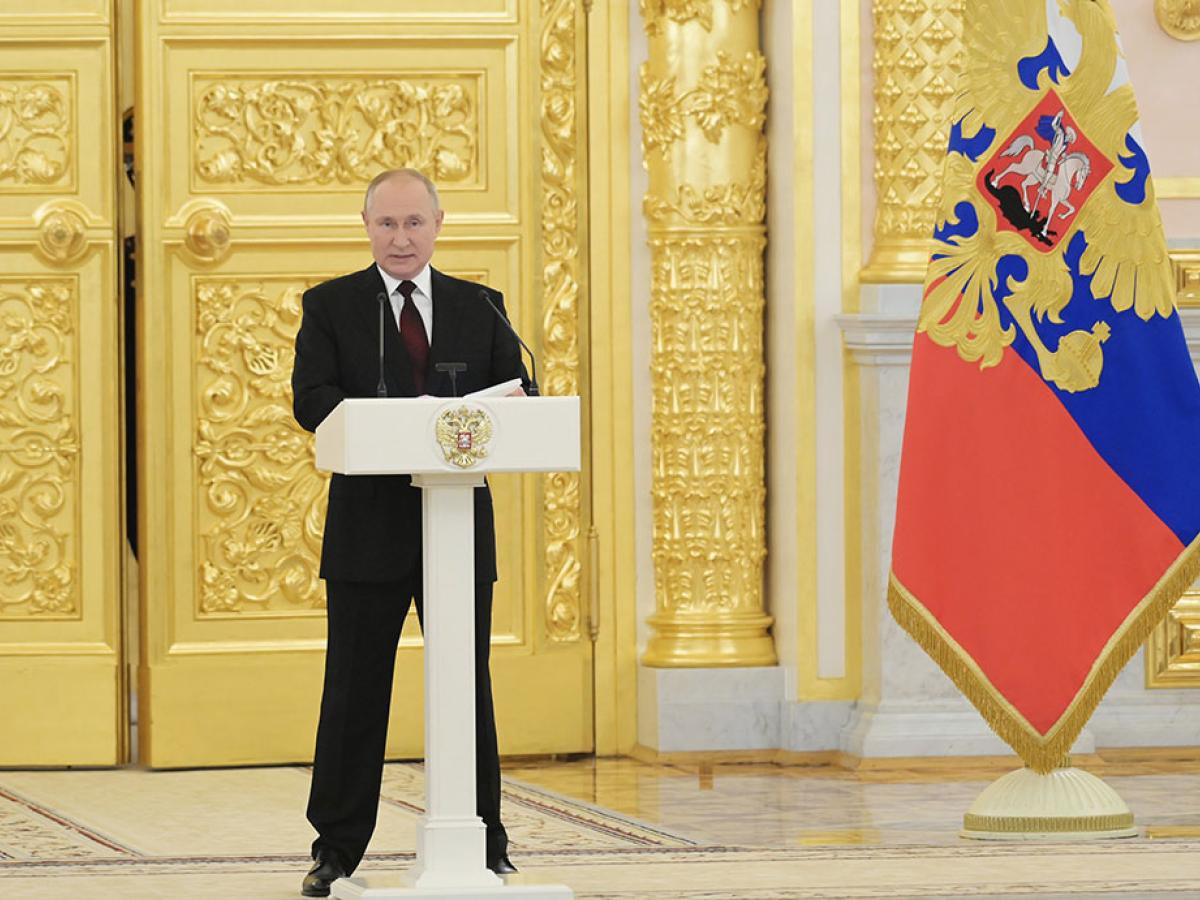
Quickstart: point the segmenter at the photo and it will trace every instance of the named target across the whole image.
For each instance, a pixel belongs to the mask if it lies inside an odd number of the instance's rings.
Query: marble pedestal
[[[784,695],[784,671],[780,666],[764,667],[663,669],[639,666],[638,701],[638,741],[641,746],[660,752],[715,751],[777,749],[780,745],[780,705]]]

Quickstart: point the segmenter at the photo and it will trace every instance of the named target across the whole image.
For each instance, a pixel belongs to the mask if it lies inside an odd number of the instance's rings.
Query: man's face
[[[384,271],[400,280],[412,279],[423,270],[432,257],[436,238],[442,227],[443,211],[434,209],[433,199],[423,183],[412,177],[398,176],[378,185],[373,194],[369,208],[363,211],[363,219],[371,244],[373,257]]]

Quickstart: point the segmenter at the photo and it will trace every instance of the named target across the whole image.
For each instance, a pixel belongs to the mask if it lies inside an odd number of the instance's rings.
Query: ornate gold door
[[[117,147],[112,8],[108,0],[48,0],[37,4],[6,4],[0,8],[0,685],[0,720],[5,723],[0,765],[114,764],[125,755],[120,613],[121,530],[116,222]]]
[[[323,0],[144,0],[138,9],[136,148],[139,198],[139,342],[143,651],[140,672],[142,758],[158,767],[291,761],[311,758],[323,662],[323,589],[317,573],[326,481],[313,468],[311,439],[291,421],[290,373],[303,289],[371,262],[358,213],[365,183],[380,169],[413,164],[437,179],[448,218],[433,263],[446,271],[488,282],[504,291],[516,326],[541,344],[546,393],[579,392],[582,175],[580,124],[582,4],[560,0],[353,0],[334,6]],[[582,602],[580,523],[587,521],[586,492],[576,476],[494,479],[500,571],[493,630],[493,668],[502,753],[572,752],[592,749],[592,660]],[[421,754],[422,654],[414,617],[399,650],[389,751],[396,756]]]

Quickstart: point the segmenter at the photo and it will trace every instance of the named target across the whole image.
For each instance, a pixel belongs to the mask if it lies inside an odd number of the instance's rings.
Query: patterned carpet
[[[789,847],[716,846],[539,788],[510,781],[505,786],[504,807],[516,859],[528,881],[568,883],[580,898],[712,900],[758,900],[762,898],[1041,897],[1200,897],[1200,840],[1139,840],[1073,845],[997,845],[966,842],[949,846]],[[126,770],[110,772],[0,773],[0,884],[6,897],[43,898],[294,897],[307,862],[304,845],[288,832],[303,800],[309,774],[302,768],[155,773]],[[374,885],[396,883],[413,858],[411,837],[422,808],[423,776],[419,765],[393,764],[385,772],[378,851],[369,855],[360,872]],[[272,852],[283,843],[297,852]]]

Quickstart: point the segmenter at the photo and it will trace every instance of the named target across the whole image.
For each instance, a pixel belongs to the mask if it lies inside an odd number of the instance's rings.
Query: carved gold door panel
[[[317,577],[326,481],[313,467],[312,440],[292,422],[290,379],[301,294],[307,286],[371,262],[359,215],[366,181],[383,168],[415,165],[436,178],[447,217],[433,264],[504,290],[515,325],[540,346],[547,393],[580,392],[582,159],[578,115],[582,3],[528,0],[355,0],[335,6],[321,0],[145,0],[139,8],[136,152],[140,211],[139,335],[143,645],[140,704],[143,759],[158,767],[290,761],[311,759],[322,673],[325,626],[323,585]],[[577,476],[494,479],[501,579],[497,587],[492,656],[502,753],[584,752],[592,748],[592,659],[584,608],[580,536],[587,494]],[[422,665],[419,633],[411,619],[399,651],[389,752],[410,756],[422,753]]]
[[[118,132],[115,124],[113,18],[108,0],[46,0],[42,3],[0,5],[0,686],[0,765],[116,764],[125,757],[120,610],[121,527],[117,270],[115,243]]]

